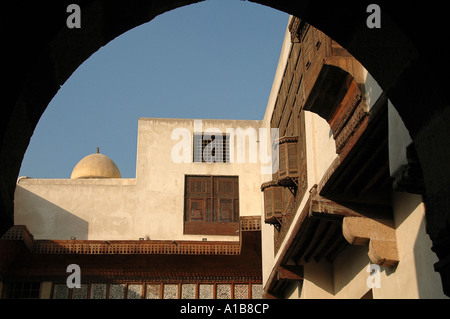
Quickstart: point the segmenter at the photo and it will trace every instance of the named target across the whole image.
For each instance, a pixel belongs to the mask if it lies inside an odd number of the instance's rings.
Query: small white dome
[[[89,155],[80,160],[76,165],[73,170],[71,175],[71,179],[92,178],[122,178],[119,170],[115,163],[107,155],[101,154],[97,152]]]

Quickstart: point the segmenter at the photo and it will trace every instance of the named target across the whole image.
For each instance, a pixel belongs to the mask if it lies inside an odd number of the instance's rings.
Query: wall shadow
[[[431,249],[433,244],[430,237],[426,231],[426,220],[424,215],[419,226],[417,235],[414,241],[413,252],[416,271],[418,291],[418,298],[441,298],[448,299],[449,297],[444,294],[442,282],[439,273],[434,270],[434,264],[439,261],[435,253]]]
[[[44,239],[67,240],[74,236],[78,240],[87,240],[89,226],[88,222],[34,193],[17,184],[15,192],[15,225],[26,225],[35,239]]]

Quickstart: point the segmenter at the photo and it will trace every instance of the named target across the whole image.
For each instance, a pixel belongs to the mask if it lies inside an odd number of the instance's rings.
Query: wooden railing
[[[38,254],[143,254],[172,254],[195,255],[239,255],[241,246],[239,241],[189,241],[181,240],[177,241],[163,240],[58,240],[34,240],[33,236],[26,226],[20,225],[11,227],[2,237],[1,240],[6,240],[23,241],[28,249],[32,252]],[[246,217],[241,217],[241,231],[260,231],[261,227],[261,216],[248,216]]]

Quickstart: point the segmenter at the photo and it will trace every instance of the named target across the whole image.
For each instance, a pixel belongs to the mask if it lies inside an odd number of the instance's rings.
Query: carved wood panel
[[[308,93],[311,89],[318,74],[319,67],[327,51],[329,39],[322,33],[299,19],[294,17],[289,27],[291,34],[292,46],[275,104],[270,124],[272,128],[279,128],[279,136],[298,136],[298,142],[288,147],[295,147],[297,152],[286,149],[287,157],[279,156],[280,166],[287,160],[298,178],[298,186],[295,192],[287,188],[282,189],[283,210],[281,227],[277,227],[274,232],[275,252],[277,252],[289,228],[307,188],[306,140],[305,135],[305,121],[303,107]],[[273,174],[273,180],[278,180],[279,173]],[[280,151],[284,151],[281,146]]]
[[[186,176],[185,203],[185,226],[184,233],[189,234],[210,234],[235,235],[239,225],[239,194],[238,177],[234,176]]]

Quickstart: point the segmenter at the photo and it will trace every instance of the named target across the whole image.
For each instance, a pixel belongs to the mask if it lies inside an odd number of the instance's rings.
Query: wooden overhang
[[[311,191],[309,206],[300,216],[303,220],[287,252],[290,260],[297,264],[301,264],[311,261],[320,262],[323,258],[331,262],[348,243],[342,235],[342,221],[345,216],[359,216],[361,215],[347,208],[316,194],[315,187]]]
[[[390,175],[389,166],[388,133],[387,101],[383,95],[379,101],[364,118],[358,127],[353,130],[352,135],[326,173],[319,186],[319,194],[363,214],[368,217],[379,218],[392,218],[392,184],[393,180]]]
[[[388,100],[383,92],[370,109],[362,98],[362,93],[356,80],[344,71],[331,64],[336,63],[336,59],[325,59],[324,64],[305,107],[314,112],[318,112],[330,124],[336,144],[337,157],[323,177],[318,186],[317,193],[322,196],[358,213],[360,216],[346,216],[342,221],[342,234],[348,243],[355,245],[368,245],[368,255],[371,262],[386,267],[395,267],[399,261],[398,257],[391,198],[393,189],[404,190],[419,190],[423,188],[420,168],[415,160],[413,144],[408,147],[408,166],[391,177],[389,165],[388,130]],[[327,109],[323,106],[328,103],[333,106]]]
[[[305,104],[305,109],[318,114],[329,123],[336,143],[337,157],[328,170],[319,185],[319,193],[324,197],[337,202],[359,212],[378,217],[392,218],[391,196],[393,180],[390,175],[389,167],[387,97],[383,92],[375,104],[369,109],[362,97],[362,93],[356,80],[346,71],[327,62],[332,62],[325,59],[321,70],[314,86]]]
[[[301,280],[299,275],[290,281],[279,273],[288,266],[295,269],[297,274],[301,274],[304,263],[313,261],[318,262],[324,259],[331,263],[347,245],[361,245],[368,244],[369,248],[368,254],[371,262],[388,267],[395,266],[398,262],[398,257],[393,224],[392,203],[391,199],[393,179],[390,175],[389,167],[387,99],[383,92],[375,104],[369,109],[362,97],[360,86],[349,72],[337,66],[337,59],[325,57],[317,77],[305,103],[304,109],[318,114],[329,123],[336,145],[337,156],[319,183],[311,189],[308,201],[301,211],[295,225],[291,225],[292,230],[290,238],[286,238],[280,257],[272,271],[265,289],[265,296],[282,297],[286,286],[293,280]]]
[[[12,280],[65,282],[69,274],[66,270],[69,264],[79,264],[83,282],[196,282],[217,282],[240,281],[260,283],[262,279],[260,217],[241,217],[240,241],[199,241],[115,240],[102,241],[94,240],[35,240],[32,235],[25,226],[13,226],[0,240],[0,279],[4,281]]]
[[[303,265],[308,262],[312,261],[319,262],[324,259],[330,262],[346,247],[349,245],[342,233],[342,224],[343,218],[347,216],[360,217],[358,213],[325,198],[317,194],[317,184],[310,191],[308,200],[295,224],[294,223],[292,232],[281,254],[281,257],[273,269],[265,289],[265,296],[270,297],[283,298],[283,292],[292,281],[298,281],[303,280]]]

